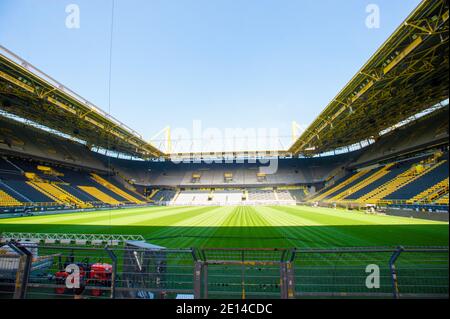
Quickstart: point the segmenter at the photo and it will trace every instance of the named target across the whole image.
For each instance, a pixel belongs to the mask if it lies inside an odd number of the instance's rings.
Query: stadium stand
[[[131,202],[138,204],[141,204],[146,203],[145,202],[133,196],[128,192],[122,189],[110,182],[98,175],[94,173],[90,174],[94,180],[98,183],[102,185],[128,201]]]
[[[407,201],[408,204],[417,203],[430,203],[437,199],[441,198],[443,196],[447,195],[447,194],[449,190],[449,178],[447,177],[442,181],[434,185],[423,191]],[[434,183],[434,180],[432,180],[431,183]]]
[[[278,171],[274,174],[261,174],[258,164],[238,163],[227,164],[221,163],[213,164],[134,161],[111,158],[97,154],[91,156],[104,168],[109,160],[112,169],[109,174],[102,170],[92,171],[92,162],[79,161],[77,166],[63,164],[59,161],[33,159],[5,154],[0,158],[0,185],[3,206],[19,206],[25,203],[38,203],[49,206],[63,205],[82,208],[87,208],[100,204],[114,205],[151,203],[155,204],[194,205],[217,205],[300,202],[347,203],[371,204],[404,202],[410,204],[426,204],[448,205],[448,153],[436,158],[435,151],[429,151],[423,155],[414,153],[386,162],[386,152],[379,151],[379,162],[371,162],[369,166],[351,169],[362,162],[368,163],[365,151],[355,151],[347,154],[318,158],[280,159]],[[421,128],[429,119],[435,119],[434,114],[410,127],[389,134],[399,134]],[[127,181],[148,189],[147,197],[137,192],[135,187]],[[194,184],[202,190],[179,190]],[[38,135],[35,143],[42,138]],[[314,194],[316,188],[321,190]],[[433,137],[441,139],[441,135]]]
[[[293,199],[297,201],[298,202],[303,202],[307,195],[306,190],[302,188],[303,189],[289,189],[288,191]]]
[[[389,164],[384,166],[383,166],[373,170],[368,174],[367,178],[363,178],[360,182],[356,182],[352,185],[346,188],[341,189],[340,193],[328,200],[330,201],[335,201],[340,200],[344,198],[348,198],[352,194],[360,190],[365,188],[369,185],[378,180],[384,176],[389,173],[389,169],[395,164]]]
[[[291,194],[289,190],[261,189],[252,189],[244,188],[240,189],[232,188],[230,189],[211,189],[189,190],[181,190],[175,195],[173,200],[169,204],[174,205],[218,205],[222,206],[227,205],[259,205],[272,204],[276,205],[280,204],[287,205],[296,204],[296,199]]]
[[[82,201],[88,203],[94,204],[98,201],[95,198],[95,197],[89,195],[88,193],[84,192],[78,188],[74,187],[73,185],[67,184],[59,184],[58,187],[73,195],[78,198]]]
[[[240,190],[239,200],[273,200],[291,200],[302,201],[306,195],[304,190],[270,191],[261,190],[260,195],[254,195],[258,188],[295,185],[303,185],[314,188],[320,188],[322,183],[351,163],[360,154],[357,152],[320,158],[278,159],[278,171],[274,174],[261,173],[259,167],[265,165],[245,163],[219,164],[208,165],[200,163],[180,163],[124,160],[101,155],[90,151],[82,145],[26,125],[2,118],[2,122],[8,128],[7,132],[19,131],[22,148],[18,151],[9,147],[0,162],[1,182],[12,189],[13,196],[21,202],[36,203],[46,203],[50,205],[66,204],[87,207],[91,204],[140,204],[149,201],[159,204],[169,204],[179,194],[178,189],[195,185],[208,189],[225,187],[251,188],[250,192]],[[153,194],[147,194],[148,198],[136,192],[136,188],[127,181],[139,186],[142,190],[152,185]],[[45,145],[46,148],[56,150],[43,154],[37,151],[41,149],[35,145]],[[31,173],[43,184],[30,184]],[[233,177],[226,182],[224,173],[230,173]],[[214,198],[209,198],[208,204],[214,203]],[[204,202],[199,197],[196,202]],[[65,147],[56,147],[52,145],[62,145]],[[108,173],[108,164],[112,170]],[[220,192],[216,198],[221,198]],[[76,159],[74,164],[71,158]]]
[[[212,200],[213,202],[225,205],[227,204],[230,205],[238,205],[242,203],[243,195],[243,190],[235,189],[221,189],[219,190],[215,190],[213,194]]]
[[[25,157],[32,156],[39,159],[63,163],[76,167],[86,167],[105,172],[107,167],[96,154],[90,151],[86,146],[81,144],[31,126],[20,123],[8,118],[0,117],[0,152],[7,154],[11,153]]]
[[[108,160],[112,170],[108,173],[103,170],[92,170],[92,161],[79,161],[77,166],[64,164],[60,161],[44,160],[20,157],[16,152],[14,156],[4,154],[0,159],[0,189],[2,193],[2,206],[19,206],[25,203],[31,203],[52,206],[62,205],[83,208],[101,204],[114,205],[151,203],[155,204],[192,205],[231,205],[298,202],[347,203],[371,204],[404,202],[410,204],[426,204],[448,205],[448,153],[436,158],[437,152],[424,150],[424,156],[419,151],[386,161],[386,152],[379,151],[378,162],[368,161],[365,150],[341,155],[314,158],[280,159],[278,171],[274,174],[261,174],[258,164],[241,163],[223,164],[182,163],[137,161],[110,158],[97,154],[92,156],[104,169]],[[399,134],[421,128],[434,114],[410,127],[389,134]],[[135,187],[130,182],[147,189],[147,197],[137,192]],[[362,162],[371,164],[355,169],[351,169]],[[202,189],[181,189],[194,184]],[[35,144],[42,138],[37,135]],[[443,136],[434,135],[435,140]]]
[[[288,190],[276,190],[275,193],[276,198],[281,201],[288,200],[294,200],[294,199],[291,194]]]
[[[8,194],[4,191],[0,189],[0,206],[20,206],[23,204]]]
[[[47,192],[55,197],[56,201],[62,203],[60,204],[64,204],[73,205],[82,208],[91,208],[92,204],[84,201],[75,196],[71,190],[72,189],[65,189],[55,184],[47,183],[37,183],[33,183],[41,189]]]
[[[365,174],[364,170],[359,172],[353,172],[350,174],[342,178],[335,183],[331,183],[331,185],[330,186],[325,188],[318,193],[314,198],[315,201],[319,201],[326,198],[332,194],[336,193],[338,191],[342,188],[351,183],[356,179],[358,179],[360,176]]]
[[[167,203],[171,202],[174,197],[175,197],[177,193],[176,190],[170,189],[153,189],[151,195],[147,198],[150,200],[154,202],[155,203]]]
[[[113,158],[108,159],[111,165],[115,170],[137,185],[149,186],[154,185],[163,188],[185,188],[200,187],[211,188],[236,187],[254,187],[321,184],[334,171],[348,165],[359,152],[315,158],[299,158],[285,159],[281,158],[277,160],[277,169],[275,174],[266,174],[265,179],[257,179],[261,168],[268,164],[250,163],[214,163],[210,164],[202,163],[176,163],[168,161],[163,162],[153,161],[136,161]],[[225,182],[224,173],[232,173],[232,180]],[[193,175],[201,171],[200,183],[197,179],[193,182]]]
[[[449,203],[449,194],[447,189],[447,193],[443,195],[438,199],[435,202],[436,204],[441,205],[447,205],[448,207]]]
[[[248,199],[252,201],[275,201],[276,199],[275,194],[273,190],[259,189],[249,189],[248,192]]]
[[[195,190],[183,190],[179,192],[174,201],[174,204],[179,205],[199,203],[205,203],[208,201],[209,191]]]
[[[0,176],[0,182],[12,192],[14,191],[14,197],[22,202],[35,203],[57,203],[50,197],[49,197],[28,184],[27,183],[28,179],[21,175],[14,173],[15,174],[2,173]]]
[[[438,162],[440,163],[431,164],[424,166],[421,164],[414,165],[409,169],[403,173],[398,175],[383,185],[382,185],[375,190],[371,192],[366,194],[357,200],[365,203],[376,204],[380,200],[386,198],[391,194],[396,192],[397,189],[401,189],[412,182],[414,186],[419,183],[416,182],[425,174],[433,170],[443,164],[445,162]]]
[[[107,205],[114,205],[144,204],[148,202],[143,195],[137,193],[131,185],[125,187],[126,181],[119,182],[120,178],[116,176],[105,175],[101,172],[92,172],[77,167],[63,166],[58,163],[51,164],[48,160],[43,164],[37,159],[14,157],[3,156],[0,160],[0,189],[2,193],[2,207],[12,206],[43,207],[59,206],[70,208],[89,208]]]
[[[403,155],[411,156],[418,150],[431,149],[445,145],[448,145],[449,135],[449,107],[447,103],[445,107],[416,120],[408,124],[395,129],[379,138],[375,143],[369,146],[353,164],[355,166],[369,165],[375,163],[385,160],[392,160],[398,158]]]
[[[395,163],[387,164],[384,168],[387,173],[381,177],[377,179],[372,181],[367,185],[358,190],[357,190],[345,197],[345,200],[355,200],[372,191],[391,180],[396,176],[401,174],[411,167],[412,164],[415,163],[415,160],[406,160],[408,161],[399,162]]]
[[[419,176],[409,183],[402,187],[400,187],[395,191],[387,196],[384,197],[384,199],[389,200],[412,200],[416,196],[430,188],[436,185],[436,181],[438,181],[444,177],[448,180],[449,173],[448,160],[448,156],[445,158],[440,160],[436,163],[434,165],[430,163],[429,168],[419,174]]]
[[[103,192],[97,188],[92,186],[78,186],[79,188],[94,197],[98,200],[104,203],[112,205],[120,205],[121,202],[114,198]]]
[[[330,201],[335,201],[341,198],[345,195],[348,190],[362,182],[366,179],[373,173],[373,169],[363,169],[344,182],[337,186],[341,186],[334,189],[339,188],[330,194],[326,196],[327,200],[329,198]]]
[[[437,150],[396,162],[389,163],[373,168],[362,169],[358,172],[353,171],[333,184],[307,198],[309,202],[352,204],[368,205],[379,204],[398,204],[419,205],[424,204],[447,205],[445,198],[448,198],[448,153]]]

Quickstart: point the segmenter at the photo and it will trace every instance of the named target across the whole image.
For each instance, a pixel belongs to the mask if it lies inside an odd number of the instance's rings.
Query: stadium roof
[[[449,11],[447,0],[424,0],[328,105],[318,117],[288,150],[258,152],[246,151],[166,154],[151,143],[145,141],[141,135],[64,86],[5,48],[0,45],[0,109],[6,112],[48,127],[87,142],[90,147],[99,147],[109,150],[143,158],[153,158],[173,156],[181,158],[198,157],[237,157],[255,154],[269,156],[313,155],[331,151],[366,140],[376,140],[380,133],[402,121],[447,99],[449,95],[449,49],[448,45]]]
[[[6,112],[69,135],[84,141],[91,147],[95,146],[122,153],[145,158],[152,157],[161,157],[165,154],[143,139],[138,133],[58,82],[2,46],[0,46],[0,108]]]
[[[447,99],[449,94],[449,48],[448,44],[449,18],[449,10],[447,0],[424,0],[419,5],[330,103],[318,117],[289,149],[289,153],[309,155],[330,151],[368,139],[377,139],[380,132],[411,116],[431,107]]]

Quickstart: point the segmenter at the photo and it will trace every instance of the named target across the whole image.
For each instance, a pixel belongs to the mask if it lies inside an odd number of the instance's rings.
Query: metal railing
[[[448,298],[448,247],[347,248],[325,249],[301,248],[283,249],[267,248],[236,248],[168,249],[148,244],[142,241],[127,241],[123,246],[85,247],[62,245],[21,244],[11,241],[0,249],[0,298],[115,298],[176,299],[187,298],[237,298],[241,299],[264,298],[442,298]],[[75,281],[73,275],[78,276],[80,286],[74,287]]]

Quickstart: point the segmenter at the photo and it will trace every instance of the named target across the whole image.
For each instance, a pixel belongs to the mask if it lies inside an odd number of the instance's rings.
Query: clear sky
[[[147,0],[115,0],[112,65],[112,84],[111,107],[108,107],[108,83],[111,12],[112,0],[0,0],[0,43],[137,131],[148,139],[165,126],[192,129],[192,120],[202,120],[202,127],[227,128],[278,128],[282,145],[286,149],[290,144],[291,123],[294,120],[303,125],[309,125],[339,91],[418,4],[419,0]],[[80,7],[80,29],[66,28],[66,6],[73,3]],[[380,28],[366,28],[366,7],[373,3],[380,8]]]

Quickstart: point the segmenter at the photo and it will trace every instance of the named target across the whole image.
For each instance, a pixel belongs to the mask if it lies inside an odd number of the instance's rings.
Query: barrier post
[[[116,288],[117,268],[117,257],[112,250],[111,251],[107,245],[105,248],[105,249],[107,252],[112,261],[112,265],[111,284],[111,293],[110,297],[111,299],[115,299],[116,297]]]
[[[395,265],[395,263],[398,258],[403,251],[405,249],[401,246],[399,246],[395,252],[391,256],[389,261],[389,265],[391,276],[393,292],[393,295],[394,299],[399,299],[400,297],[398,283],[398,277]]]
[[[13,241],[8,243],[8,246],[20,255],[18,269],[17,269],[15,285],[14,299],[23,299],[26,297],[26,293],[28,281],[32,263],[32,253],[25,247]]]

